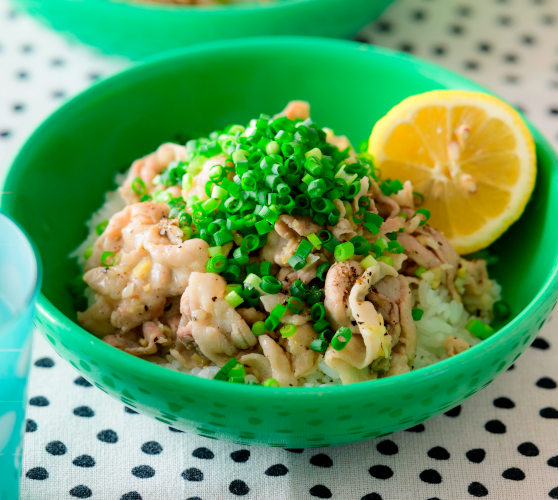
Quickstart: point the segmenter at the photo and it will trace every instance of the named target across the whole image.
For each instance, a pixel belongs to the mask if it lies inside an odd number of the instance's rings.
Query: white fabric
[[[504,500],[558,498],[558,437],[558,418],[542,418],[540,409],[558,407],[558,390],[552,386],[558,379],[558,319],[546,324],[535,344],[516,362],[514,370],[504,373],[495,382],[463,404],[459,416],[441,416],[424,423],[424,432],[400,432],[391,436],[349,446],[296,453],[280,449],[249,448],[175,432],[155,420],[125,411],[123,405],[95,388],[75,384],[79,374],[53,352],[40,336],[36,340],[29,390],[28,431],[25,435],[21,499],[28,500],[85,498],[100,499],[227,499],[239,496],[230,492],[231,481],[242,480],[250,490],[242,498],[271,500],[321,498],[350,499],[377,500],[475,498],[469,491],[471,483],[481,483],[488,492],[483,498]],[[399,0],[382,17],[362,32],[360,37],[388,47],[404,49],[470,76],[520,106],[554,144],[558,145],[558,4],[552,1]],[[98,55],[84,47],[70,44],[23,15],[14,15],[8,0],[0,0],[0,178],[25,138],[65,98],[87,87],[97,75],[106,76],[130,64],[123,59]],[[493,419],[504,423],[506,434],[489,433],[484,425]],[[443,478],[437,485],[420,480],[421,473],[433,469]],[[111,429],[119,438],[114,444],[98,440],[98,433]],[[200,482],[182,478],[183,471],[197,468],[204,476]],[[481,448],[487,455],[480,464],[466,458],[466,453]],[[198,448],[209,448],[215,458],[198,458],[192,454]],[[388,466],[394,474],[385,480],[371,476],[390,472],[378,466]],[[148,465],[156,472],[151,478],[136,478],[149,472]],[[200,479],[199,471],[189,470],[189,479]],[[146,451],[162,451],[156,455],[143,452],[142,445],[149,442]],[[392,455],[393,446],[386,439],[396,444],[399,452]],[[478,484],[471,492],[483,493]]]

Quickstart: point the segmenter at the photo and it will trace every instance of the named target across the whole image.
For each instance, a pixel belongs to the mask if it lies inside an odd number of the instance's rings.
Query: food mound
[[[442,234],[427,224],[431,213],[419,206],[421,199],[409,181],[379,178],[369,154],[356,152],[346,138],[319,127],[309,118],[309,104],[294,100],[276,117],[262,115],[245,126],[233,125],[182,145],[168,143],[133,163],[118,192],[109,193],[105,205],[89,223],[92,235],[85,243],[84,275],[90,307],[77,315],[82,326],[123,351],[191,374],[239,383],[288,386],[352,383],[404,373],[459,353],[493,333],[491,325],[493,304],[499,300],[500,287],[488,277],[485,260],[462,259]]]

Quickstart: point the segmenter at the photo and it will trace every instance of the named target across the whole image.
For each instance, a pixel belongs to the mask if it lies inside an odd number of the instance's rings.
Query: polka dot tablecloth
[[[200,499],[204,500],[241,498],[270,500],[327,498],[374,500],[483,498],[509,500],[558,499],[558,319],[555,314],[526,353],[491,385],[451,411],[401,433],[359,444],[327,449],[270,449],[246,447],[185,434],[134,412],[92,386],[52,351],[39,335],[36,339],[29,388],[29,400],[24,448],[21,496],[23,500],[88,498],[106,500]],[[413,53],[458,71],[495,90],[527,114],[537,124],[554,145],[558,145],[558,2],[554,0],[468,0],[397,0],[380,19],[361,32],[357,39]],[[40,121],[68,97],[129,64],[127,60],[99,55],[84,47],[68,43],[0,0],[0,173],[4,173],[13,155]]]

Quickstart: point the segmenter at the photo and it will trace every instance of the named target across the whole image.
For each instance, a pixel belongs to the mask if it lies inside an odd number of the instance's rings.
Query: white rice
[[[468,313],[462,303],[452,300],[447,289],[439,285],[435,290],[426,279],[421,279],[418,287],[413,287],[415,307],[424,310],[422,318],[415,322],[417,331],[417,350],[413,368],[417,369],[430,365],[447,357],[443,344],[444,339],[452,335],[464,340],[471,346],[479,343],[479,339],[473,336],[465,329],[465,325],[472,316]],[[125,202],[117,190],[106,192],[105,202],[99,210],[95,212],[86,224],[89,232],[85,241],[75,250],[69,256],[77,259],[79,265],[83,268],[85,264],[84,252],[92,246],[98,237],[95,229],[97,225],[125,207]],[[317,370],[311,374],[301,379],[301,385],[307,387],[312,386],[335,385],[342,384],[339,375],[325,364],[321,354]],[[209,379],[214,377],[219,368],[215,366],[196,368],[189,370],[171,355],[167,355],[166,359],[154,356],[151,360],[168,368]],[[493,288],[490,293],[496,301],[500,296],[500,286],[494,282]],[[116,178],[117,185],[122,184],[125,174],[118,174]],[[88,294],[88,299],[92,299],[92,294]]]

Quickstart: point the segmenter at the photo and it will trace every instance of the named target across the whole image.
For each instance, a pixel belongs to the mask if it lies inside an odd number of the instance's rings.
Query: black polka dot
[[[89,79],[93,81],[99,79],[101,76],[101,74],[97,72],[90,72],[87,76]]]
[[[450,456],[449,452],[444,448],[439,446],[436,446],[428,450],[427,454],[430,458],[438,460],[447,460],[451,457]]]
[[[239,463],[244,463],[249,460],[250,455],[250,451],[245,449],[241,449],[243,450],[238,450],[231,453],[230,456],[233,461]]]
[[[21,70],[16,73],[16,78],[24,80],[28,78],[29,77],[29,73],[27,71]]]
[[[77,457],[72,461],[73,465],[80,467],[86,468],[90,468],[95,466],[95,461],[93,457],[84,454]]]
[[[552,25],[554,24],[556,19],[555,16],[554,16],[550,14],[546,14],[541,17],[541,23],[544,25]]]
[[[457,24],[453,24],[449,26],[449,33],[455,35],[460,35],[464,33],[464,27],[461,25]]]
[[[545,339],[541,337],[538,337],[532,342],[531,347],[536,349],[545,350],[549,349],[550,345],[549,344]],[[558,115],[558,110],[557,113]]]
[[[288,469],[285,465],[281,464],[275,464],[266,469],[264,473],[268,476],[273,476],[271,477],[279,476],[283,476],[287,474],[288,473]]]
[[[520,469],[515,467],[511,467],[503,471],[502,475],[505,479],[517,481],[520,481],[525,479],[525,475],[523,471]]]
[[[484,459],[486,457],[486,453],[484,449],[480,448],[475,448],[477,449],[472,449],[466,452],[465,456],[466,454],[467,459],[473,463],[481,463]]]
[[[491,433],[496,434],[502,434],[506,433],[506,428],[505,424],[498,420],[491,420],[487,422],[486,421],[485,428],[486,430]]]
[[[90,387],[93,385],[90,383],[84,378],[80,376],[73,381],[74,384],[83,387]]]
[[[93,495],[91,489],[84,485],[78,485],[71,489],[69,492],[70,495],[77,498],[89,498]]]
[[[458,417],[460,414],[462,409],[461,405],[459,405],[445,412],[444,415],[448,416],[449,417]]]
[[[515,368],[515,364],[513,364],[509,366],[506,371],[513,371]],[[520,111],[525,112],[524,110],[520,110]],[[518,108],[519,110],[519,106],[515,106]]]
[[[468,489],[468,493],[473,496],[476,497],[483,497],[488,495],[488,491],[484,485],[478,482],[473,482],[469,484]]]
[[[482,52],[487,53],[492,51],[492,47],[491,43],[486,41],[481,41],[483,42],[479,42],[477,46],[478,51]]]
[[[410,428],[406,429],[406,432],[420,433],[425,431],[425,428],[423,424],[419,424]]]
[[[87,418],[94,417],[95,413],[90,407],[86,406],[80,406],[75,408],[74,407],[73,413],[75,416]]]
[[[31,419],[27,419],[26,421],[25,432],[34,432],[36,431],[38,427],[36,422],[35,421]]]
[[[537,446],[533,443],[531,442],[525,442],[520,444],[517,448],[518,452],[525,456],[529,457],[538,456],[539,454],[539,450]]]
[[[34,365],[37,367],[47,368],[51,368],[55,365],[54,361],[49,357],[44,357],[35,361]],[[21,107],[18,109],[22,109],[22,105],[18,105]],[[14,108],[15,110],[15,105]]]
[[[250,490],[248,486],[244,481],[240,480],[233,480],[229,485],[229,491],[233,494],[239,496],[243,496],[249,493]]]
[[[131,408],[127,406],[124,406],[124,410],[126,413],[133,414],[138,414],[138,412]]]
[[[22,103],[17,103],[12,106],[12,110],[17,113],[24,111],[25,107],[26,106]],[[54,365],[54,361],[53,363],[52,367]],[[49,357],[48,359],[50,359]]]
[[[465,69],[470,70],[477,70],[479,66],[479,64],[477,61],[473,60],[468,60],[464,62],[464,65]]]
[[[29,401],[30,406],[44,407],[48,406],[50,403],[48,399],[46,397],[42,396],[34,396],[36,397],[32,397]]]
[[[521,43],[525,45],[534,45],[536,42],[536,40],[534,36],[529,34],[525,34],[520,37],[520,39]]]
[[[382,496],[377,493],[373,492],[365,495],[360,499],[362,500],[382,500]]]
[[[456,10],[458,15],[462,17],[470,17],[472,13],[472,11],[471,7],[464,5],[460,5],[462,6],[457,6]]]
[[[103,442],[112,444],[117,442],[118,441],[118,437],[117,433],[113,430],[109,429],[101,431],[96,435],[98,440]]]
[[[196,496],[197,497],[190,497],[185,500],[202,500],[201,498]]]
[[[57,99],[64,98],[66,95],[65,91],[61,90],[53,90],[51,94],[52,98]]]
[[[411,18],[415,21],[422,21],[427,17],[425,11],[421,9],[415,9],[411,11]]]
[[[7,138],[11,136],[11,131],[9,130],[1,130],[0,133],[0,137],[3,138]]]
[[[385,20],[381,20],[376,23],[376,27],[377,31],[385,33],[391,32],[393,28],[393,26],[391,22]]]
[[[403,42],[399,44],[398,49],[399,50],[403,52],[412,53],[414,50],[414,45],[409,42]]]
[[[60,441],[50,441],[45,447],[46,451],[50,454],[54,456],[58,456],[63,455],[67,452],[67,449],[64,443]]]
[[[558,468],[558,455],[552,457],[547,460],[547,465],[551,466],[552,467]]]
[[[504,81],[507,83],[511,84],[515,84],[519,81],[520,77],[517,75],[511,74],[508,74],[504,75]]]
[[[329,455],[322,453],[318,453],[320,454],[313,455],[310,459],[310,463],[315,466],[321,467],[328,468],[333,466],[333,462]]]
[[[184,431],[169,426],[169,428],[168,426],[169,431],[176,433],[184,433]]]
[[[553,499],[558,499],[558,487],[556,487],[549,491],[548,496]]]
[[[502,26],[507,26],[511,25],[513,21],[511,17],[507,15],[501,15],[496,18],[498,24],[499,24]]]
[[[541,388],[548,389],[555,389],[557,386],[556,382],[552,379],[548,377],[543,377],[538,380],[537,379],[536,385]]]
[[[156,455],[160,454],[163,450],[162,446],[157,442],[155,441],[149,441],[145,443],[141,446],[142,453],[143,452],[149,455]]]
[[[33,52],[34,48],[33,45],[29,44],[25,44],[20,47],[20,51],[25,54]]]
[[[43,480],[48,479],[49,475],[47,471],[44,467],[35,467],[33,468],[28,470],[26,474],[26,477],[30,479],[37,480]]]
[[[539,413],[541,417],[545,418],[546,419],[558,419],[558,410],[552,407],[546,407],[542,409],[541,409]]]
[[[503,58],[504,62],[509,63],[516,63],[518,60],[518,58],[517,54],[511,53],[507,53],[503,55]]]
[[[200,459],[213,459],[214,457],[214,453],[210,450],[209,449],[204,447],[200,447],[200,448],[195,449],[192,453],[193,456]]]
[[[388,439],[380,442],[376,445],[376,448],[378,452],[384,455],[394,455],[398,453],[398,448],[397,444],[392,441]]]
[[[494,399],[493,403],[495,407],[503,409],[511,409],[515,407],[515,403],[513,401],[506,397],[501,397]]]
[[[141,479],[145,479],[153,477],[155,475],[155,471],[151,466],[145,465],[141,465],[133,468],[131,472],[136,477]]]
[[[311,495],[318,498],[323,498],[327,499],[332,497],[332,494],[330,490],[326,486],[319,484],[314,486],[309,490],[310,495]]]
[[[304,452],[304,449],[288,449],[288,448],[284,450],[293,453],[300,454]]]
[[[50,60],[50,65],[54,67],[60,67],[65,65],[65,61],[61,58],[54,58]]]
[[[446,54],[447,50],[445,46],[439,44],[432,46],[432,53],[435,55],[441,56]]]
[[[438,484],[442,482],[442,478],[441,476],[436,470],[432,469],[426,469],[419,474],[419,478],[424,482],[431,484]]]
[[[142,500],[142,498],[140,494],[136,491],[133,491],[123,494],[120,500]]]
[[[203,480],[204,476],[202,471],[196,468],[191,468],[184,470],[181,475],[185,480],[193,482],[199,482]]]
[[[369,471],[370,475],[378,479],[388,479],[392,477],[394,473],[393,474],[393,470],[389,467],[385,465],[375,465],[371,467],[370,466]]]

